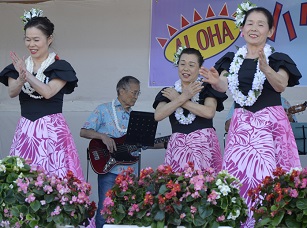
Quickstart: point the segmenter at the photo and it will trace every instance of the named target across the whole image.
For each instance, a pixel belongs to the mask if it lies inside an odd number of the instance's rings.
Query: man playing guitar
[[[135,104],[140,94],[140,81],[132,76],[126,76],[119,80],[116,87],[117,93],[117,98],[110,102],[99,105],[90,115],[80,131],[80,136],[89,139],[96,139],[101,140],[111,154],[116,152],[118,148],[114,139],[112,138],[120,138],[126,135],[127,127],[129,122],[130,112],[132,111],[131,107]],[[96,215],[96,228],[102,228],[105,222],[105,221],[100,212],[103,206],[103,201],[104,201],[106,192],[113,187],[116,178],[119,173],[128,167],[132,167],[137,175],[138,169],[137,158],[133,164],[120,164],[116,165],[105,174],[98,174],[98,199],[99,197],[98,207]],[[136,151],[131,154],[138,157],[138,152]],[[159,146],[154,148],[160,148]]]

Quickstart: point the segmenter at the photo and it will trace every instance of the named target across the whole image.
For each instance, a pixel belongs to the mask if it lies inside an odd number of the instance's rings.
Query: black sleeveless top
[[[269,58],[269,64],[272,69],[277,72],[281,68],[287,71],[289,75],[288,87],[292,87],[299,84],[299,80],[302,76],[292,59],[288,55],[281,53],[273,53]],[[256,112],[266,107],[281,105],[280,93],[275,91],[274,89],[268,81],[269,80],[265,80],[262,92],[255,103],[251,106],[245,106],[244,108],[252,112]],[[249,90],[252,88],[252,84],[256,70],[257,66],[257,62],[253,59],[245,59],[242,64],[240,69],[238,73],[239,84],[239,88],[245,96],[247,95]],[[214,67],[220,73],[224,70],[229,71],[230,64],[233,60],[234,56],[234,52],[228,52],[220,59],[216,63]],[[235,108],[239,108],[241,106],[235,102]]]
[[[175,111],[173,114],[169,116],[169,120],[171,124],[172,129],[172,133],[178,132],[179,133],[189,134],[190,133],[197,130],[207,128],[213,128],[213,120],[211,119],[207,119],[202,117],[196,116],[195,120],[190,124],[186,125],[182,124],[179,123],[175,116]],[[225,93],[221,93],[213,89],[210,84],[206,83],[202,83],[204,87],[200,93],[198,103],[200,104],[204,104],[204,102],[207,97],[211,97],[216,99],[217,101],[217,106],[216,110],[220,112],[220,111],[224,110],[223,101],[227,99],[228,97]],[[170,100],[162,95],[161,91],[166,88],[163,88],[157,95],[153,104],[153,108],[156,109],[157,105],[161,102],[170,102]],[[189,110],[183,109],[183,113],[186,117],[189,113]]]
[[[19,99],[21,107],[21,116],[22,116],[32,121],[34,121],[44,116],[58,113],[62,113],[63,101],[64,94],[68,94],[72,93],[77,85],[78,80],[76,74],[74,70],[70,64],[64,60],[57,60],[47,68],[44,73],[49,79],[50,82],[53,79],[58,78],[63,80],[67,82],[63,88],[55,95],[49,99],[42,98],[40,99],[36,99],[31,97],[27,94],[21,91],[19,95]],[[8,77],[16,79],[20,76],[11,63],[0,73],[0,82],[7,86],[8,86]],[[38,92],[34,92],[33,95],[39,96]]]

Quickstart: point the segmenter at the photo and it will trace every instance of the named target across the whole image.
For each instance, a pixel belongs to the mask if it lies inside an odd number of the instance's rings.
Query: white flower
[[[232,203],[236,203],[236,197],[234,197],[231,199]]]
[[[228,219],[236,220],[237,216],[238,218],[240,214],[240,210],[236,210],[236,212],[235,213],[229,212],[231,213],[227,216],[227,220]]]
[[[224,184],[220,185],[218,187],[221,193],[225,196],[227,196],[230,191],[231,193],[231,190],[229,186]]]
[[[6,166],[2,164],[0,164],[0,172],[6,173]]]
[[[39,9],[32,8],[31,10],[27,11],[25,9],[24,14],[21,18],[25,25],[26,24],[33,18],[36,17],[42,17],[43,15],[43,11]]]
[[[218,179],[216,182],[217,187],[218,186],[223,184],[221,180],[222,179]]]
[[[181,54],[181,53],[185,48],[186,50],[186,46],[182,46],[178,47],[177,51],[174,55],[173,65],[174,64],[176,66],[178,66],[179,58]]]
[[[23,161],[19,158],[16,158],[17,167],[22,168],[24,167]]]
[[[249,0],[246,0],[248,1],[242,3],[238,5],[238,7],[236,11],[235,23],[237,28],[241,27],[243,24],[243,22],[245,18],[247,11],[249,11],[251,9],[256,7],[256,5],[251,3]]]

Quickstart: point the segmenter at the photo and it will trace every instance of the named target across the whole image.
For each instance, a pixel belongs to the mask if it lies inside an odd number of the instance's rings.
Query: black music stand
[[[135,145],[140,149],[145,146],[149,147],[153,147],[154,145],[155,137],[158,123],[154,118],[154,113],[148,112],[135,111],[131,111],[128,126],[126,135],[125,144],[131,145]],[[139,153],[138,171],[140,174],[141,162],[141,153]]]
[[[299,154],[300,155],[306,155],[307,151],[306,143],[307,129],[307,123],[305,122],[300,123],[296,122],[295,123],[291,123],[291,126],[293,131],[297,146]]]

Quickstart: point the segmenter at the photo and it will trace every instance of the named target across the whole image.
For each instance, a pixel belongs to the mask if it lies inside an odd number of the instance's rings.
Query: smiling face
[[[32,58],[38,60],[44,60],[48,57],[49,53],[49,45],[50,45],[52,41],[52,37],[51,36],[47,37],[41,30],[35,27],[31,27],[26,29],[25,34],[25,44],[29,51]]]
[[[273,28],[271,29],[269,28],[268,19],[263,12],[255,11],[253,12],[252,12],[247,16],[246,21],[243,27],[242,28],[242,32],[245,40],[247,44],[254,46],[264,46],[268,37],[269,37],[273,34],[274,30]]]
[[[185,53],[181,55],[178,66],[178,73],[183,85],[187,85],[195,81],[198,77],[200,68],[197,55],[193,54],[187,54]]]

